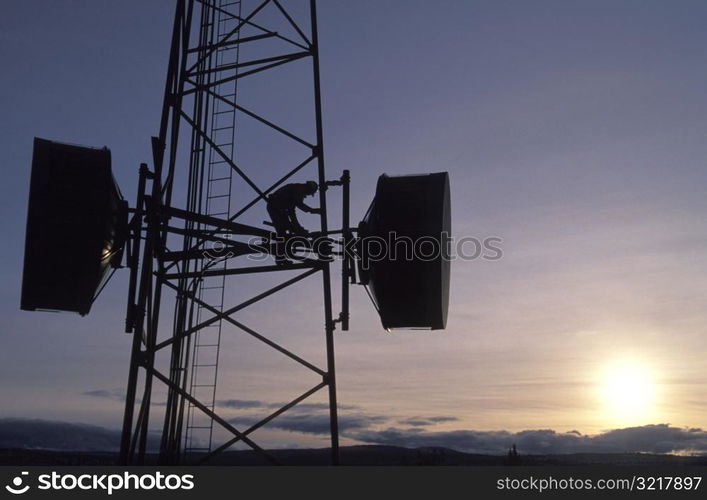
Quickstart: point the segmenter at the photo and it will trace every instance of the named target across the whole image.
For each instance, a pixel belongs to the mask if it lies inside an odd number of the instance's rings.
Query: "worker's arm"
[[[314,208],[307,205],[302,201],[295,206],[301,210],[307,213],[317,214],[321,214],[321,209],[317,208]]]

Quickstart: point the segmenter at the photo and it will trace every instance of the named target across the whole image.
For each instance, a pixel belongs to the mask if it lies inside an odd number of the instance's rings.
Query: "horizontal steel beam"
[[[228,220],[188,211],[173,207],[169,207],[164,209],[169,216],[180,218],[186,220],[220,228],[235,234],[251,235],[265,237],[270,237],[271,231],[261,228],[238,223]]]
[[[293,59],[305,57],[311,54],[307,51],[297,52],[247,61],[228,64],[219,66],[215,66],[212,68],[190,72],[187,76],[190,77],[212,73],[216,73],[226,71],[262,64],[281,61],[286,62]]]
[[[177,280],[175,279],[221,276],[249,274],[278,271],[285,271],[307,269],[318,269],[321,265],[318,260],[311,263],[303,263],[263,266],[259,266],[203,271],[183,272],[163,274],[161,277],[165,280]]]
[[[188,53],[194,53],[199,52],[205,50],[210,50],[213,48],[219,48],[231,46],[249,42],[277,36],[276,32],[268,32],[263,34],[246,37],[242,37],[237,39],[219,43],[200,46],[195,47],[188,50]]]

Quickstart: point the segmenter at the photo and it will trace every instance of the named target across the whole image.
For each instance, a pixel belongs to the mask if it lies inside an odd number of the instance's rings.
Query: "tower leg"
[[[334,343],[334,331],[335,325],[332,313],[332,307],[330,273],[330,265],[327,261],[323,266],[323,282],[326,334],[327,368],[327,380],[329,392],[330,421],[332,462],[333,466],[339,464],[339,439],[337,409]],[[318,39],[316,5],[316,0],[310,0],[310,10],[312,37],[313,76],[317,145],[316,153],[318,162],[319,185],[323,187],[326,182],[323,151],[323,134],[320,79],[318,48]],[[328,230],[326,206],[326,190],[322,188],[319,193],[321,212],[321,230],[323,234],[327,234]]]
[[[121,439],[121,443],[119,461],[119,465],[129,465],[130,461],[130,452],[136,396],[140,350],[140,332],[136,329],[133,333],[133,339],[128,381]]]
[[[331,446],[331,459],[332,465],[339,465],[340,461],[339,452],[339,441],[338,418],[335,366],[334,334],[335,324],[332,315],[330,276],[329,264],[326,264],[323,270],[323,282],[325,306],[326,324],[327,378],[328,387],[330,418]]]

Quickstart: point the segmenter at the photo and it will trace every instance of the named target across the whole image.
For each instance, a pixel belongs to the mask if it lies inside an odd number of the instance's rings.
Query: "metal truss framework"
[[[350,263],[345,259],[342,280],[342,313],[335,319],[333,315],[329,256],[316,253],[294,264],[229,267],[215,264],[207,247],[216,241],[231,259],[251,253],[272,253],[269,245],[255,246],[239,241],[236,237],[269,237],[271,230],[240,223],[238,218],[307,165],[316,168],[319,186],[320,235],[341,234],[344,239],[352,237],[348,225],[348,172],[340,180],[327,182],[324,166],[318,47],[315,0],[310,0],[308,26],[299,25],[280,0],[264,0],[247,12],[240,12],[240,3],[227,0],[177,0],[159,135],[152,138],[153,169],[141,165],[136,207],[129,227],[128,264],[130,275],[126,328],[133,336],[120,455],[121,464],[145,463],[153,386],[161,382],[168,389],[160,446],[160,464],[183,463],[187,421],[185,409],[198,411],[230,433],[231,439],[198,456],[201,463],[238,442],[246,444],[276,464],[276,460],[250,438],[252,433],[318,391],[328,389],[332,463],[339,463],[336,383],[333,334],[337,321],[347,330]],[[320,376],[322,381],[247,429],[239,429],[216,412],[213,401],[200,401],[190,388],[189,375],[194,349],[192,342],[206,327],[228,323]],[[322,274],[326,368],[318,367],[236,319],[236,313],[315,274]],[[236,101],[235,94],[224,93],[224,85],[302,59],[309,59],[312,69],[315,139],[306,140]],[[308,158],[293,160],[293,168],[271,186],[259,186],[214,136],[212,115],[224,106],[244,114],[310,150]],[[276,273],[300,269],[301,273],[238,304],[210,303],[198,292],[207,277],[230,278],[245,274]],[[251,188],[252,200],[217,216],[205,209],[204,188],[210,161],[209,155],[228,167],[229,175]],[[221,49],[238,47],[264,39],[277,39],[292,50],[252,60],[226,62],[216,57]],[[186,206],[182,208],[173,205],[173,190],[178,172],[180,127],[186,128],[191,138]],[[344,186],[344,219],[341,231],[328,230],[326,186]],[[298,36],[292,38],[256,23],[254,18],[267,6],[276,8]],[[160,325],[160,309],[172,295],[175,302],[173,323],[165,327]],[[234,27],[214,38],[214,22],[208,19],[229,19]],[[154,361],[157,353],[169,352],[169,373],[162,373]],[[198,30],[199,38],[193,45],[189,38]],[[227,7],[238,3],[238,12]]]

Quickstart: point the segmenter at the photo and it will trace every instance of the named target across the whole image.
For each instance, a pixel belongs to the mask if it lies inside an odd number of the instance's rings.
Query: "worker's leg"
[[[285,211],[281,210],[274,206],[268,204],[267,208],[268,214],[269,214],[277,235],[284,238],[288,229],[289,229],[290,223],[287,213]]]
[[[267,209],[276,232],[277,237],[275,240],[275,244],[272,250],[274,253],[276,262],[279,266],[288,262],[285,255],[286,251],[285,241],[290,223],[286,212],[278,209],[277,207],[268,204]]]

